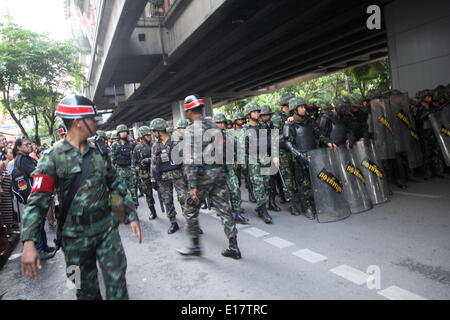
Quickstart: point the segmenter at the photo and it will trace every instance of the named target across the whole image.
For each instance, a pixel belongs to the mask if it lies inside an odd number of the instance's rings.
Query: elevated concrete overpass
[[[210,104],[218,104],[273,91],[285,86],[387,57],[389,38],[383,17],[381,29],[369,30],[365,24],[369,16],[366,12],[368,5],[389,6],[394,8],[388,16],[392,20],[397,19],[399,8],[413,2],[400,0],[392,1],[382,0],[376,1],[286,0],[282,1],[262,0],[161,0],[157,6],[145,0],[104,1],[98,25],[99,34],[90,69],[90,84],[88,92],[100,109],[113,111],[105,128],[109,129],[120,123],[130,124],[150,120],[157,116],[177,120],[181,115],[180,101],[188,94],[196,93],[209,98]],[[391,31],[390,39],[396,39],[395,30]],[[402,59],[394,59],[397,64]],[[396,72],[394,79],[400,78]]]

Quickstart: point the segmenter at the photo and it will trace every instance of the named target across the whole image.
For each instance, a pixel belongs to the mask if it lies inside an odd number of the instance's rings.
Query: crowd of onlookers
[[[31,174],[36,167],[39,160],[43,155],[48,146],[45,144],[42,146],[37,145],[28,138],[24,137],[8,141],[4,135],[0,135],[0,239],[0,268],[4,264],[4,260],[8,257],[19,237],[20,231],[20,218],[23,207],[31,190]],[[36,245],[37,249],[44,254],[53,250],[47,244],[44,227],[43,225],[41,230],[44,241]],[[50,226],[55,226],[56,222],[53,214],[49,214],[49,222]],[[14,181],[16,184],[16,190],[14,187]],[[16,172],[13,172],[16,167]]]

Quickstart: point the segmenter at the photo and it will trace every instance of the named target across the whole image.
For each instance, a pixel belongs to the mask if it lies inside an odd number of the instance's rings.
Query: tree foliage
[[[278,109],[279,105],[278,103],[282,95],[286,93],[290,93],[294,95],[304,97],[309,103],[321,106],[330,104],[333,99],[340,95],[358,95],[365,99],[368,91],[372,89],[389,90],[391,83],[389,60],[383,60],[340,72],[327,75],[323,77],[299,83],[295,85],[268,94],[264,94],[230,103],[219,108],[216,112],[224,113],[229,119],[235,111],[243,111],[244,105],[251,101],[254,101],[261,105],[268,104],[274,111]]]
[[[23,119],[32,119],[34,124],[34,135],[37,143],[39,140],[41,123],[44,123],[49,135],[52,135],[55,125],[55,108],[62,96],[68,91],[73,90],[80,87],[83,77],[78,56],[78,50],[71,44],[52,40],[45,34],[39,34],[25,29],[15,24],[11,17],[5,16],[0,25],[0,90],[2,91],[1,102],[7,112],[20,128],[24,136],[29,136],[23,124]]]

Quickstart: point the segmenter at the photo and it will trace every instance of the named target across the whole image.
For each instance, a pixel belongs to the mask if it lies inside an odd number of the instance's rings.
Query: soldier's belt
[[[109,210],[105,210],[104,212],[100,212],[86,213],[81,216],[76,216],[72,215],[72,224],[75,225],[91,225],[96,223],[100,221],[106,217],[111,214]]]

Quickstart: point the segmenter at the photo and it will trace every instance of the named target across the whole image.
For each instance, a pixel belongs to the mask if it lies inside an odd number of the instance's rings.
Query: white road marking
[[[278,248],[284,248],[289,247],[294,245],[293,243],[278,237],[273,237],[263,240],[266,242]]]
[[[405,195],[409,196],[413,196],[426,198],[437,199],[441,198],[441,196],[437,195],[433,195],[417,193],[406,192],[398,191],[394,191],[395,194]]]
[[[323,261],[325,261],[328,259],[327,257],[315,252],[308,249],[304,249],[291,253],[294,255],[301,258],[306,261],[311,263],[315,263]]]
[[[251,228],[249,228],[243,229],[243,232],[245,232],[257,238],[259,237],[263,237],[264,236],[269,235],[269,233],[257,228],[253,227]]]
[[[392,286],[377,292],[377,294],[381,295],[391,300],[427,300],[427,299],[421,296],[415,294],[411,292],[396,286]]]
[[[22,253],[18,253],[11,255],[8,260],[10,260],[8,261],[14,260],[22,256]]]
[[[250,227],[250,225],[246,224],[236,224],[236,228],[239,230]]]
[[[332,272],[339,276],[340,276],[358,285],[363,285],[361,284],[367,283],[367,280],[369,276],[368,274],[352,267],[346,265],[342,265],[337,267],[330,270]]]

